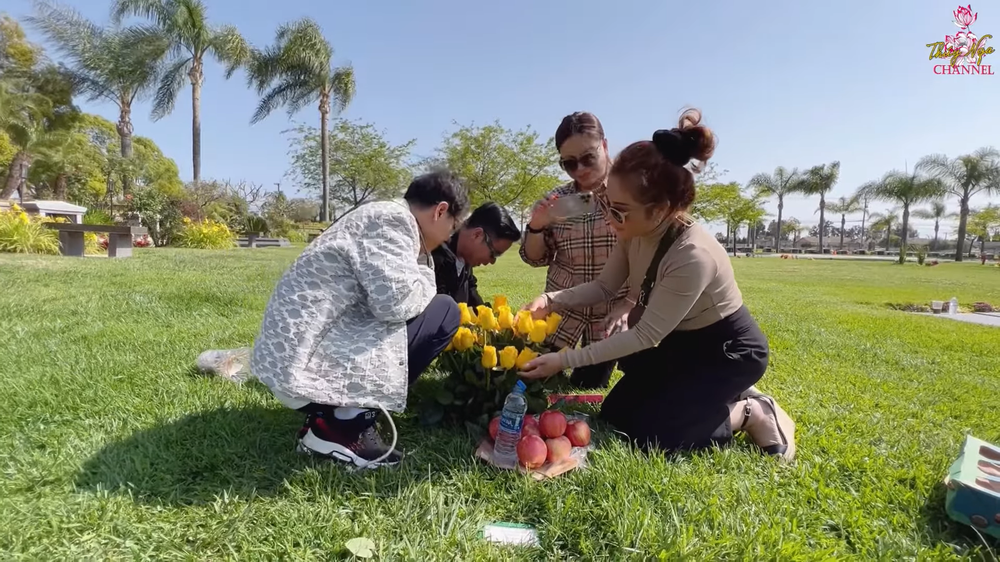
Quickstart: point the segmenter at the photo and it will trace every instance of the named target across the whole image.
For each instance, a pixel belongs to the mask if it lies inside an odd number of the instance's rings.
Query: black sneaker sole
[[[305,435],[298,440],[297,451],[301,453],[326,457],[341,462],[354,465],[359,468],[375,468],[399,465],[401,458],[393,459],[391,456],[378,462],[371,462],[359,456],[349,449],[339,444],[320,439],[308,430]]]

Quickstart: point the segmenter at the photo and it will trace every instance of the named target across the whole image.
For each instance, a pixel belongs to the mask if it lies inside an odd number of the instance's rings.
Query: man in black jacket
[[[432,252],[436,276],[437,293],[450,295],[456,302],[465,302],[471,307],[487,304],[478,293],[477,280],[472,270],[475,267],[495,263],[496,259],[510,248],[512,244],[520,239],[520,232],[508,212],[496,203],[488,202],[475,209],[460,230],[453,235],[449,242],[440,246]]]

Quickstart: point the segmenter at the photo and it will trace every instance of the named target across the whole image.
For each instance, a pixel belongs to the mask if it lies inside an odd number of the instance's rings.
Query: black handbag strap
[[[659,266],[666,253],[679,237],[685,233],[690,225],[686,224],[678,224],[677,226],[673,226],[666,231],[661,238],[643,279],[637,299],[636,305],[644,309],[648,303],[649,295],[655,282]]]

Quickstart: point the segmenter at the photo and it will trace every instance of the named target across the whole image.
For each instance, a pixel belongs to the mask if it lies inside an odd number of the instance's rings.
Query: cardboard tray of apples
[[[517,452],[520,472],[528,474],[537,481],[555,477],[585,465],[591,441],[591,431],[585,415],[579,414],[566,415],[556,410],[548,410],[539,416],[525,415],[522,427],[521,438],[517,445]],[[499,426],[499,416],[492,419],[489,425],[489,434],[480,441],[475,453],[477,457],[493,465],[492,459],[494,443]]]

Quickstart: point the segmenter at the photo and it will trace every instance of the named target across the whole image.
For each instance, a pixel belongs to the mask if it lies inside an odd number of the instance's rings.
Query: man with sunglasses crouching
[[[474,267],[492,264],[520,238],[520,232],[510,215],[504,208],[493,202],[487,202],[475,209],[464,224],[451,238],[447,243],[440,246],[432,252],[438,294],[450,295],[456,302],[466,303],[471,307],[487,304],[478,292],[477,280],[473,272]]]

